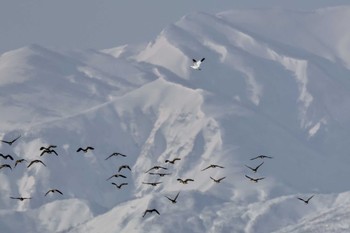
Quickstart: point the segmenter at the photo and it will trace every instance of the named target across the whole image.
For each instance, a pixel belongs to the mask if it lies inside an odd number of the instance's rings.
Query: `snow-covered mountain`
[[[55,232],[70,233],[161,232],[309,232],[350,232],[350,188],[348,184],[350,157],[350,58],[347,52],[350,46],[349,33],[346,26],[350,19],[350,7],[345,6],[308,12],[284,10],[235,10],[216,14],[196,13],[190,14],[164,29],[155,40],[144,46],[127,45],[101,51],[59,51],[33,45],[0,55],[0,138],[8,142],[21,135],[12,145],[0,143],[0,153],[13,155],[14,160],[0,158],[0,164],[10,164],[13,170],[6,167],[0,168],[0,230],[5,233],[31,232],[40,233]],[[152,175],[145,172],[155,165],[165,167],[165,176]],[[56,154],[41,155],[40,146],[57,145]],[[200,71],[191,69],[192,59],[198,59],[205,58]],[[131,171],[124,169],[120,172],[127,178],[112,177],[121,165],[130,165]],[[75,151],[80,147],[92,146],[96,149],[85,153]],[[257,183],[251,182],[245,176],[266,178]],[[28,168],[29,162],[40,158],[46,165],[34,164]],[[160,214],[148,213],[143,218],[144,210],[157,208]],[[307,206],[296,197],[306,198],[314,195]],[[165,196],[173,198],[179,192],[177,203],[173,205]],[[45,192],[53,188],[61,190],[63,195]],[[264,162],[255,174],[246,166],[255,167]],[[261,154],[274,158],[250,160]],[[126,155],[107,159],[115,151]],[[178,178],[195,180],[186,184],[179,183]],[[118,190],[112,183],[129,183]],[[9,197],[32,197],[22,202]],[[178,157],[182,159],[172,164],[164,162]],[[16,160],[22,158],[28,160],[14,167]],[[203,169],[214,163],[224,167]],[[220,184],[210,179],[226,177]],[[155,187],[143,183],[162,182]]]

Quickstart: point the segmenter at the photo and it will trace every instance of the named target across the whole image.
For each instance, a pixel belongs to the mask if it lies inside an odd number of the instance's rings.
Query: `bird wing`
[[[178,197],[180,192],[178,192],[174,199],[175,201]]]
[[[36,161],[42,163],[46,168],[46,164],[40,160]]]
[[[258,165],[255,169],[257,170],[258,168],[264,164],[264,162],[262,162],[262,163]]]
[[[161,214],[155,209],[153,209],[152,212],[154,211],[159,215]]]
[[[10,160],[14,160],[12,156],[10,155],[5,156],[6,160],[8,157]]]
[[[128,185],[128,183],[121,183],[119,186],[121,187],[125,185]]]
[[[185,182],[191,181],[195,181],[192,179],[186,179]]]
[[[209,166],[205,168],[200,171],[203,171],[210,168],[212,166]]]
[[[193,63],[194,63],[198,62],[194,59],[192,59]]]
[[[51,151],[56,155],[58,155],[56,151],[54,150]]]
[[[49,190],[45,193],[45,197],[46,196],[53,190]]]
[[[64,194],[59,190],[57,188],[55,191],[61,194],[62,195]]]
[[[94,148],[89,146],[85,149],[89,150],[87,149],[94,150]]]
[[[219,182],[227,177],[223,177],[217,180],[219,181]]]
[[[255,180],[253,178],[247,175],[244,176],[251,180]]]
[[[255,157],[250,159],[250,160],[254,160],[259,158],[259,156]]]
[[[305,202],[305,200],[301,198],[298,197],[296,198],[302,201]]]
[[[314,195],[313,195],[306,200],[308,201],[312,199]]]
[[[206,58],[203,58],[199,61],[203,62],[205,59]]]
[[[147,173],[152,170],[156,168],[154,167],[152,167],[152,168],[145,172],[146,173]]]
[[[79,149],[75,152],[79,152],[84,149],[80,148],[82,147],[78,148]]]
[[[246,167],[252,170],[253,170],[255,169],[247,165],[245,165]]]
[[[105,159],[106,160],[112,157],[113,156],[115,155],[113,154],[112,154]]]

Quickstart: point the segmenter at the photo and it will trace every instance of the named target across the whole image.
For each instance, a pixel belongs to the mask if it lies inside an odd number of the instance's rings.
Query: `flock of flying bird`
[[[168,168],[163,166],[156,165],[151,168],[145,172],[150,175],[162,177],[166,176],[171,175],[171,173],[163,172],[159,172],[168,170]],[[130,165],[121,165],[118,170],[118,173],[116,173],[107,178],[107,182],[108,181],[114,178],[127,178],[125,175],[120,173],[123,169],[131,171]],[[46,154],[53,154],[57,156],[59,154],[55,151],[56,145],[51,145],[47,147],[41,147],[40,150],[41,152],[40,157]],[[193,64],[190,68],[197,70],[201,70],[200,66],[205,59],[204,57],[200,60],[192,59]],[[194,179],[190,178],[177,178],[177,181],[182,184],[188,184],[188,182],[194,182]],[[255,167],[253,167],[246,165],[244,165],[254,173],[257,173],[259,169],[265,162],[261,162],[260,164]],[[26,168],[28,168],[37,163],[41,163],[43,166],[47,166],[44,162],[39,159],[34,160],[30,161]],[[255,183],[259,182],[261,180],[265,179],[265,177],[260,177],[254,178],[251,176],[245,175],[246,178]],[[129,184],[126,182],[117,183],[115,182],[111,182],[118,190],[125,186]],[[85,148],[78,148],[76,152],[82,152],[86,153],[90,150],[94,150],[94,147],[89,146]],[[19,136],[10,141],[4,140],[0,141],[11,146],[22,136]],[[109,159],[116,156],[126,157],[127,156],[118,152],[115,152],[107,157],[105,160]],[[211,168],[225,168],[222,166],[214,164],[211,164],[200,171],[204,171]],[[147,209],[144,211],[143,218],[148,213],[152,213],[154,212],[160,215],[159,211],[156,209]],[[264,159],[272,159],[272,156],[260,155],[249,160]],[[174,198],[169,197],[165,196],[171,203],[175,204],[180,193],[179,191]],[[50,193],[57,193],[63,195],[61,191],[57,189],[51,189],[46,192],[44,196],[46,196]],[[210,175],[210,179],[215,183],[219,183],[227,177],[214,178]],[[162,183],[161,181],[157,182],[142,182],[142,184],[153,186],[156,186]],[[4,155],[0,153],[0,157],[6,160],[15,160],[11,155]],[[171,160],[165,160],[165,163],[172,164],[174,165],[176,161],[182,160],[180,158],[175,158]],[[306,204],[312,199],[314,195],[306,199],[298,197],[296,198]],[[13,167],[14,169],[18,164],[29,161],[23,159],[17,159]],[[30,197],[12,197],[9,198],[23,201],[32,198]],[[7,168],[12,170],[12,166],[7,163],[0,165],[0,169]]]

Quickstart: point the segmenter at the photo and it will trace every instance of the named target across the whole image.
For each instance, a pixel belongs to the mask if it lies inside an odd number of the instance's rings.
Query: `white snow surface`
[[[234,232],[255,233],[291,233],[350,232],[350,187],[348,183],[350,158],[350,58],[349,5],[307,12],[278,9],[268,10],[234,10],[216,14],[192,13],[165,28],[154,41],[145,46],[126,45],[101,51],[60,51],[33,45],[4,53],[0,57],[0,139],[9,141],[21,135],[12,145],[0,143],[0,153],[13,155],[14,160],[0,158],[0,164],[10,164],[12,169],[0,168],[0,233],[52,233],[128,233],[133,232],[230,233]],[[165,166],[171,175],[162,177],[144,173],[154,165]],[[255,174],[244,165],[255,167],[262,161],[249,159],[262,154],[270,156]],[[57,145],[58,156],[51,154],[40,156],[40,146]],[[28,160],[40,159],[47,165],[35,164],[28,168],[26,162],[14,166],[15,160],[22,158]],[[206,58],[200,71],[191,69],[192,58]],[[113,178],[107,181],[124,163],[132,169],[120,171],[128,178]],[[76,152],[78,147],[94,146],[95,150],[86,153]],[[314,195],[307,206],[296,198]],[[256,183],[250,182],[244,175],[266,178]],[[195,181],[185,185],[178,182],[177,178],[191,178]],[[173,197],[180,191],[177,204],[173,204],[164,196]],[[44,194],[53,187],[61,190],[63,194]],[[123,153],[128,157],[115,157],[105,160],[113,152]],[[152,213],[142,217],[145,210],[156,208],[161,214]],[[119,190],[110,183],[128,182]],[[166,164],[165,159],[182,158],[174,164]],[[211,164],[217,164],[225,167],[201,170]],[[220,184],[214,183],[210,178],[226,177]],[[143,184],[143,182],[163,182],[155,187]],[[22,202],[9,197],[32,197]]]

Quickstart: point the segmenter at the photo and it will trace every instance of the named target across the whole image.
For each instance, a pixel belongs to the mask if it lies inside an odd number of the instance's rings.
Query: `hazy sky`
[[[174,0],[170,1],[166,0],[0,0],[0,53],[35,43],[43,46],[70,49],[77,48],[81,49],[90,48],[101,49],[114,47],[128,43],[134,43],[147,42],[155,37],[164,27],[177,20],[184,15],[196,11],[213,13],[236,8],[265,8],[276,7],[308,10],[323,7],[350,4],[349,0]]]

